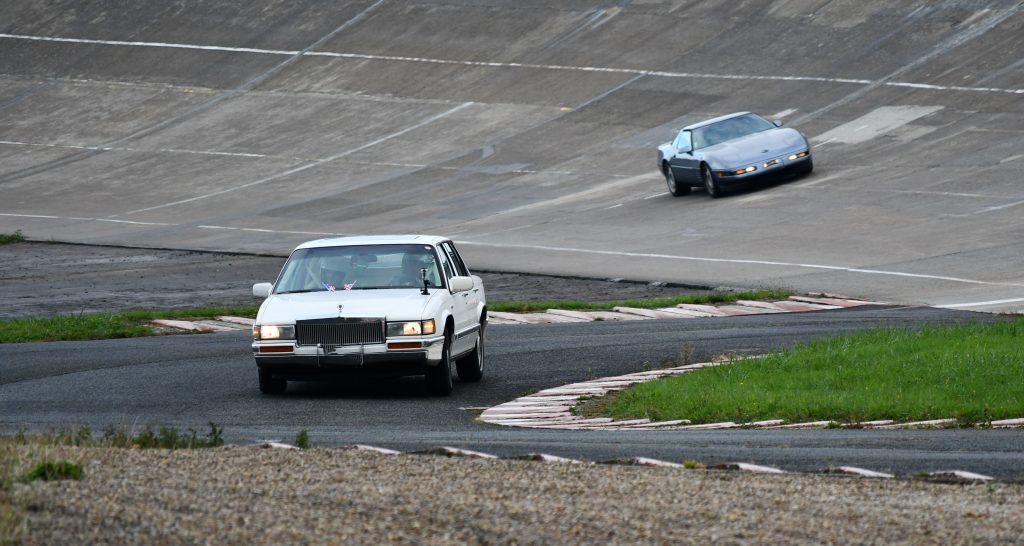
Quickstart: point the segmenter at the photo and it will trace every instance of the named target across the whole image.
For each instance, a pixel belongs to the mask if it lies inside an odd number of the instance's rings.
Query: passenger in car
[[[320,278],[325,289],[330,290],[328,287],[332,287],[341,288],[345,282],[348,276],[348,271],[345,270],[322,268]]]

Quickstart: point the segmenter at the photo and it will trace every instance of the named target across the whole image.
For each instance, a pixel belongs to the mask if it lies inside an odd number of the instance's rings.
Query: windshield
[[[285,293],[400,288],[422,288],[422,268],[427,270],[428,287],[441,287],[435,252],[431,245],[357,245],[301,249],[293,252],[286,262],[276,285],[275,293],[281,294]]]
[[[692,137],[694,149],[698,149],[713,146],[717,144],[766,130],[775,128],[774,124],[754,114],[745,114],[692,130]]]

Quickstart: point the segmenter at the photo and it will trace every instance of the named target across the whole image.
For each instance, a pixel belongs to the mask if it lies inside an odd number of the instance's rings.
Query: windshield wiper
[[[303,289],[299,290],[281,291],[275,293],[277,294],[284,294],[303,293],[316,292],[321,291],[325,291],[321,288],[314,289]]]

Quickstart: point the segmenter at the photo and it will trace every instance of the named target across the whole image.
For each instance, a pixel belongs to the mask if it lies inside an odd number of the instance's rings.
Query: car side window
[[[458,276],[468,276],[469,273],[463,261],[451,242],[444,242],[441,246],[448,255],[455,271]]]
[[[446,278],[450,280],[454,275],[452,267],[449,259],[446,253],[442,247],[438,253]]]

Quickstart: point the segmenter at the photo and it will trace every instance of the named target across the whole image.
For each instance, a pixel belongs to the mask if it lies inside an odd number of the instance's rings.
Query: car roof
[[[692,130],[735,117],[749,114],[752,112],[745,111],[741,112],[737,112],[717,117],[690,125],[683,128],[682,130]]]
[[[296,249],[342,246],[367,245],[398,244],[436,244],[450,239],[446,237],[412,234],[400,234],[398,235],[372,235],[325,238],[305,242],[296,247]]]

